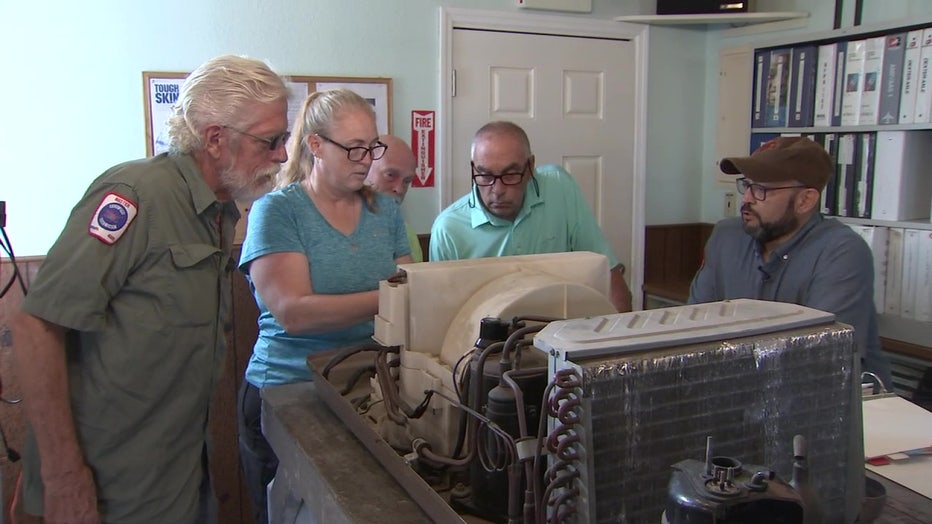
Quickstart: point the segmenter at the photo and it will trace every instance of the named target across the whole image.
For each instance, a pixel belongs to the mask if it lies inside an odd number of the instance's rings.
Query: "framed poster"
[[[304,79],[315,88],[310,91],[318,91],[341,88],[349,89],[355,92],[370,102],[375,110],[377,130],[379,134],[387,134],[391,132],[392,126],[392,113],[391,109],[392,97],[392,78],[379,77],[292,77],[292,79]]]
[[[390,134],[392,127],[392,79],[385,77],[341,77],[292,75],[285,78],[289,89],[288,111],[289,129],[293,125],[301,106],[308,95],[316,91],[339,88],[346,88],[354,91],[370,102],[375,110],[378,134]],[[146,150],[147,156],[157,155],[168,150],[169,142],[166,130],[166,124],[180,91],[180,87],[188,73],[180,72],[163,72],[143,71]]]
[[[179,94],[181,85],[188,74],[183,72],[151,72],[145,71],[143,75],[144,103],[145,118],[146,156],[152,156],[167,151],[169,142],[166,130],[166,124]]]

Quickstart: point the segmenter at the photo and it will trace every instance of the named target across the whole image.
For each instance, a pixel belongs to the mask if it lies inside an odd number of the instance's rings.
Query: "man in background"
[[[723,220],[716,225],[706,245],[704,260],[691,285],[689,303],[695,303],[744,298],[793,303],[833,313],[838,321],[854,326],[856,346],[860,353],[864,370],[875,373],[889,389],[893,387],[889,362],[881,350],[873,294],[874,268],[870,248],[860,236],[838,220],[824,217],[819,211],[822,191],[834,170],[834,163],[823,147],[805,137],[779,137],[764,144],[749,157],[724,158],[719,166],[724,173],[743,176],[736,181],[738,190],[742,195],[741,216]]]
[[[536,166],[527,135],[521,127],[511,122],[497,121],[488,123],[478,130],[472,141],[471,162],[473,189],[440,213],[434,222],[431,231],[429,259],[433,261],[576,251],[590,251],[605,255],[609,260],[611,287],[611,302],[619,312],[631,311],[631,294],[624,279],[624,266],[619,263],[576,183],[566,171],[555,165]]]
[[[366,179],[366,183],[374,187],[377,191],[394,197],[401,204],[416,174],[417,161],[409,145],[402,139],[392,135],[382,135],[378,139],[389,147],[382,157],[373,161]],[[406,224],[408,239],[411,249],[411,255],[414,262],[423,262],[423,253],[416,233]]]
[[[73,210],[60,236],[50,250],[15,321],[14,359],[32,437],[27,440],[23,468],[25,512],[42,515],[47,523],[144,522],[200,523],[214,521],[216,510],[207,473],[207,411],[221,371],[230,319],[233,232],[239,213],[233,199],[248,200],[263,194],[287,157],[287,89],[282,79],[262,62],[238,56],[222,56],[207,61],[186,78],[169,124],[170,152],[114,166],[95,180]]]

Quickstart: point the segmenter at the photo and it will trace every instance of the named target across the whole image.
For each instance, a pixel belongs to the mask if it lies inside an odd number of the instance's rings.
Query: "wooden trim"
[[[677,302],[684,303],[688,300],[689,293],[690,281],[675,281],[673,282],[651,283],[645,283],[643,289],[645,296],[649,295]]]
[[[424,234],[417,234],[417,237],[422,250],[424,262],[429,261],[429,246],[430,236],[429,232]]]
[[[674,301],[685,302],[688,297],[689,284],[702,263],[704,247],[714,225],[703,223],[690,223],[686,224],[654,225],[645,227],[644,285],[643,292]]]
[[[899,340],[881,337],[881,347],[886,351],[912,357],[932,363],[932,347],[927,347]]]

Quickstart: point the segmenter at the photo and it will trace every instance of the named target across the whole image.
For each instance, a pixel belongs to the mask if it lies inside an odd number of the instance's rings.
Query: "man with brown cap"
[[[888,388],[892,387],[892,377],[888,360],[881,351],[873,295],[874,270],[870,249],[861,237],[840,221],[822,216],[819,210],[821,193],[834,170],[834,163],[823,147],[806,137],[779,137],[764,144],[748,157],[724,158],[720,163],[721,170],[726,174],[741,175],[736,181],[738,191],[742,194],[741,216],[724,220],[718,223],[705,247],[704,261],[691,284],[689,304],[739,298],[748,298],[794,303],[833,313],[838,321],[854,326],[855,341],[862,358],[863,369],[877,374]]]

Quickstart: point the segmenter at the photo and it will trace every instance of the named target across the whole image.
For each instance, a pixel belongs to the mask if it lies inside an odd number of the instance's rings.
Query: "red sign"
[[[436,184],[434,180],[435,148],[435,111],[420,111],[414,110],[411,114],[411,144],[412,150],[417,160],[416,176],[412,183],[412,187],[432,187]]]

